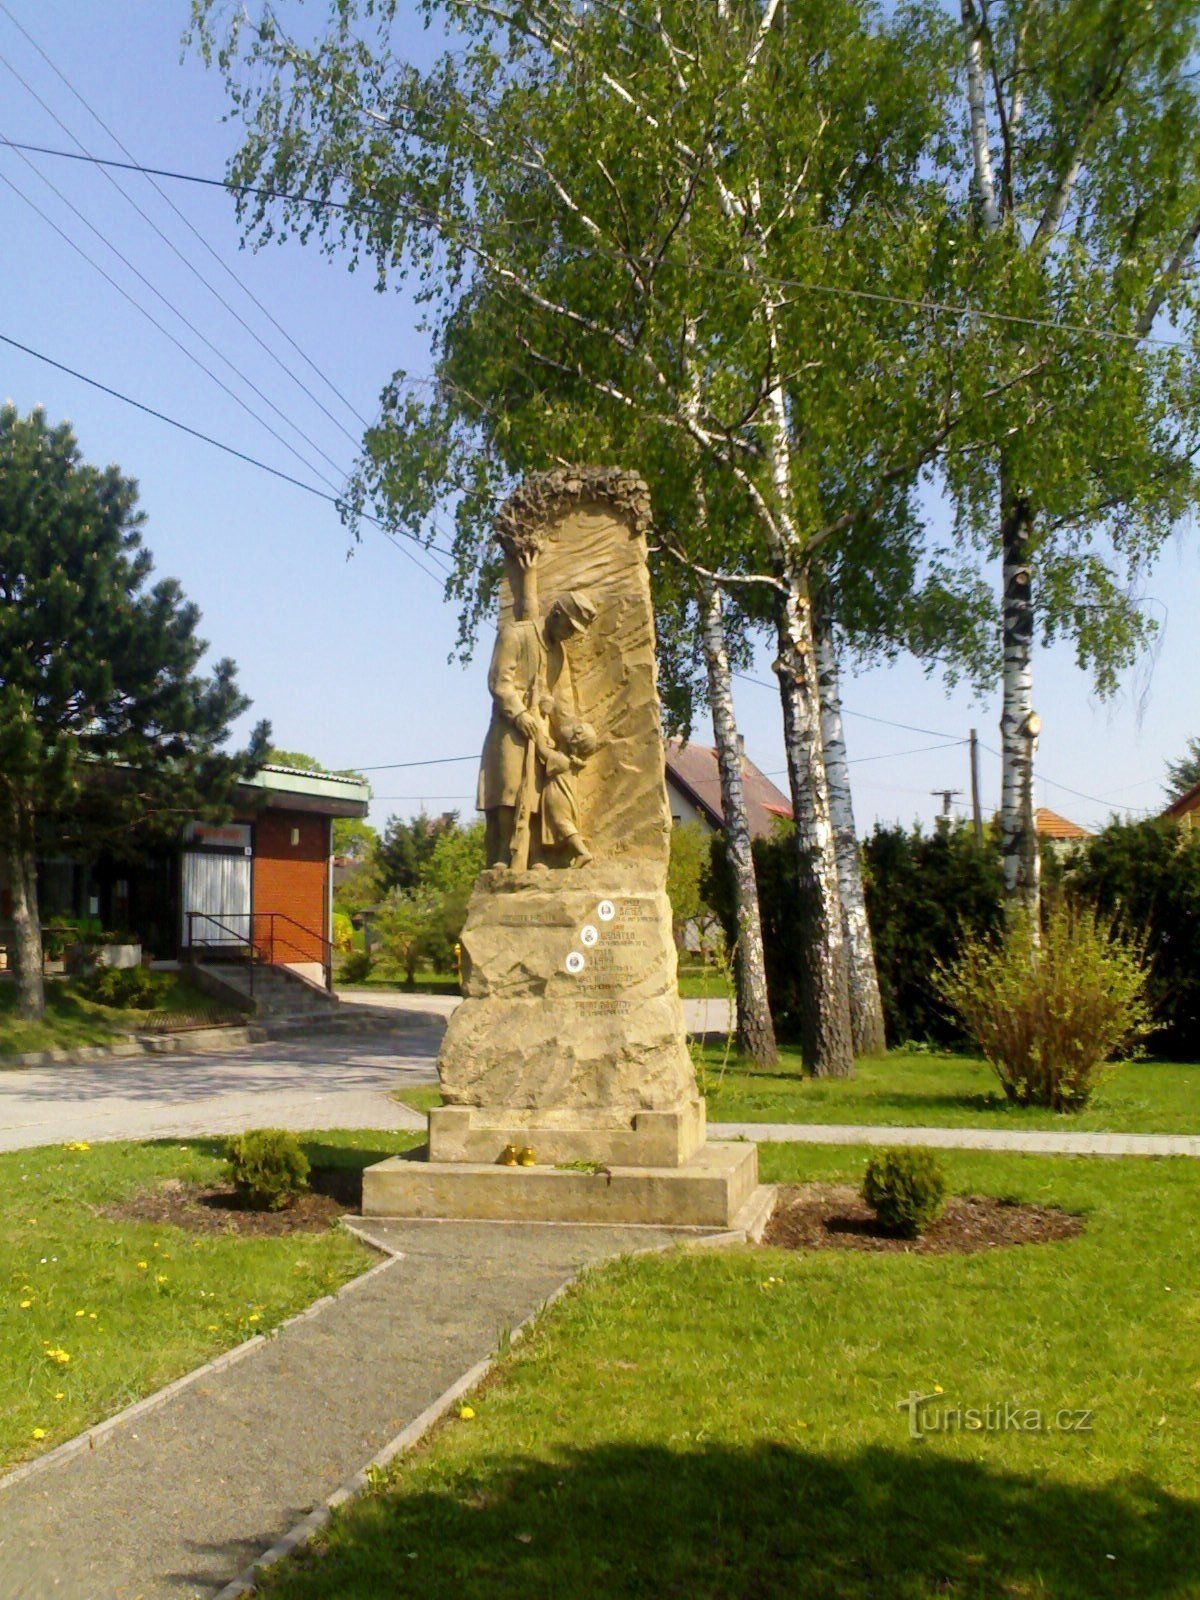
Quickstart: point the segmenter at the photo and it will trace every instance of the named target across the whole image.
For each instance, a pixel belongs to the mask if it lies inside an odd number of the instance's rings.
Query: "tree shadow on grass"
[[[333,1526],[327,1551],[291,1564],[274,1595],[299,1600],[422,1594],[429,1600],[551,1600],[588,1595],[703,1600],[1001,1600],[1030,1596],[1061,1600],[1193,1600],[1200,1585],[1200,1507],[1141,1479],[1090,1488],[997,1469],[916,1443],[906,1448],[869,1447],[842,1457],[781,1445],[672,1451],[663,1447],[614,1444],[565,1452],[551,1461],[512,1456],[475,1462],[424,1490],[407,1490],[404,1469],[394,1489],[361,1502]],[[1087,1450],[1083,1440],[1045,1438],[1046,1450]]]

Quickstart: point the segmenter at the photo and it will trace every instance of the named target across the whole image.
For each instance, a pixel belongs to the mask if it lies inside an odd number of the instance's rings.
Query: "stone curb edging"
[[[309,1543],[329,1522],[336,1511],[370,1487],[372,1477],[399,1456],[415,1447],[463,1395],[477,1387],[503,1357],[498,1353],[483,1358],[466,1371],[355,1474],[215,1595],[212,1600],[245,1600],[256,1592],[258,1575]],[[678,1239],[619,1253],[632,1257],[655,1254],[679,1247],[688,1249],[719,1248],[749,1242],[747,1228],[736,1228],[693,1238]],[[509,1349],[526,1336],[536,1321],[577,1282],[604,1263],[588,1261],[569,1275],[509,1334]],[[359,1237],[368,1237],[346,1220],[342,1224]],[[367,1239],[380,1249],[379,1242]]]
[[[710,1137],[761,1143],[790,1143],[849,1146],[858,1145],[924,1145],[932,1148],[1066,1156],[1160,1158],[1176,1156],[1200,1158],[1200,1134],[1185,1134],[996,1129],[925,1127],[908,1125],[765,1123],[741,1122],[709,1125]]]
[[[130,1036],[121,1042],[110,1046],[85,1046],[75,1050],[47,1050],[0,1056],[0,1069],[79,1064],[125,1059],[154,1054],[210,1054],[214,1048],[234,1048],[263,1041],[267,1036],[260,1025],[215,1024],[203,1029],[192,1029],[185,1032]]]
[[[278,1336],[283,1330],[318,1314],[348,1293],[394,1265],[403,1255],[351,1231],[386,1258],[351,1279],[331,1294],[324,1295],[268,1332],[255,1335],[65,1442],[51,1451],[22,1464],[0,1477],[0,1496],[7,1489],[68,1460],[81,1452],[94,1449],[120,1426],[155,1410],[175,1395],[200,1380],[239,1362]]]

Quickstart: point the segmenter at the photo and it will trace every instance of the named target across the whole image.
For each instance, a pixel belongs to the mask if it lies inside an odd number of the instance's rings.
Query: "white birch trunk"
[[[780,683],[788,773],[794,814],[804,940],[797,955],[801,965],[803,1003],[802,1046],[806,1065],[816,1076],[853,1077],[853,1051],[848,968],[836,858],[821,740],[819,692],[809,602],[800,582],[793,580],[777,605],[778,654],[774,667]]]
[[[886,1049],[884,1018],[873,943],[867,912],[855,824],[842,713],[836,646],[832,624],[827,615],[818,612],[815,631],[823,750],[848,960],[852,1033],[856,1056],[880,1054]]]
[[[725,637],[722,600],[718,587],[701,579],[701,630],[719,771],[724,825],[724,846],[732,880],[737,938],[735,961],[739,1042],[757,1067],[771,1067],[777,1063],[777,1049],[767,987],[761,919],[744,791],[740,746],[733,703],[731,674]]]
[[[1001,728],[1002,755],[1001,846],[1006,897],[1010,908],[1030,916],[1036,940],[1040,907],[1040,861],[1034,816],[1034,760],[1040,723],[1032,706],[1033,678],[1032,661],[1034,617],[1029,543],[1030,527],[1029,511],[1025,503],[1007,494],[1002,486],[1003,590],[1003,682]]]

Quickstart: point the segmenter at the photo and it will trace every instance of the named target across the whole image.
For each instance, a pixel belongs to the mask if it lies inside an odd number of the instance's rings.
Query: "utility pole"
[[[952,800],[963,792],[953,789],[939,789],[929,792],[935,797],[941,797],[943,803],[941,815],[938,820],[939,826],[947,826],[952,813]]]
[[[981,846],[983,841],[983,829],[980,798],[979,775],[979,749],[976,729],[971,728],[969,740],[970,750],[970,769],[973,827],[976,845]]]

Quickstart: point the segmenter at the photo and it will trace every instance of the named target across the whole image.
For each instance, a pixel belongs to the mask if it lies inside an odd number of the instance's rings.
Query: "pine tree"
[[[20,1015],[37,1020],[45,1013],[36,860],[43,840],[97,845],[138,825],[177,835],[187,817],[223,815],[238,777],[252,773],[266,752],[268,727],[260,723],[244,753],[222,754],[232,722],[250,703],[237,687],[233,662],[220,659],[206,678],[196,671],[208,645],[195,634],[200,615],[172,579],[148,586],[153,561],[142,543],[136,484],[113,466],[101,470],[85,464],[68,423],[51,428],[40,409],[24,418],[8,403],[0,409],[0,848],[8,860],[15,932]]]

